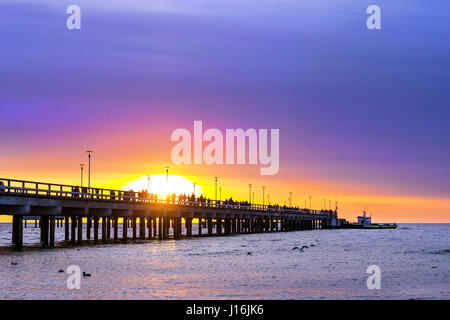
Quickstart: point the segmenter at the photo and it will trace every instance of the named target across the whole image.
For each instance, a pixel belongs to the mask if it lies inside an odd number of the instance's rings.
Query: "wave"
[[[430,253],[437,254],[448,254],[450,253],[450,249],[442,249],[444,250],[433,251]]]

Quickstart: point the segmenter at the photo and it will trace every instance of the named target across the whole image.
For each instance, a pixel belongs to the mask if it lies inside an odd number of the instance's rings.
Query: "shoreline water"
[[[1,252],[0,265],[3,275],[0,285],[0,299],[269,299],[450,299],[450,224],[400,224],[397,230],[317,230],[211,237],[199,237],[183,240],[148,240],[136,243],[87,245],[49,249]],[[65,271],[69,265],[79,265],[81,270],[91,273],[92,277],[82,279],[80,290],[69,290],[66,285],[68,275]],[[369,265],[379,265],[382,273],[381,290],[368,290],[366,283],[368,276],[366,270]],[[310,247],[301,252],[293,251],[292,247],[304,245]],[[8,231],[0,224],[0,236]]]

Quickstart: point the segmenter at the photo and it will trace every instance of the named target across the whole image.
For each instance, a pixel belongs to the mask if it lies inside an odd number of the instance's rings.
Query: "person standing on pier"
[[[0,192],[3,192],[1,193],[5,192],[5,186],[3,182],[4,181],[0,181]]]

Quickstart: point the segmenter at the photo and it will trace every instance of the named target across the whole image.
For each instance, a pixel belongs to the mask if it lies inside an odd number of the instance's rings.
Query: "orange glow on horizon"
[[[120,189],[137,191],[148,190],[149,193],[156,194],[163,198],[164,198],[169,194],[175,193],[177,195],[183,194],[190,195],[193,193],[194,187],[194,182],[182,176],[169,174],[168,180],[166,174],[158,174],[154,175],[150,175],[150,180],[148,175],[143,176],[132,181],[124,184]],[[195,189],[195,193],[198,197],[202,191],[202,187],[196,184]]]

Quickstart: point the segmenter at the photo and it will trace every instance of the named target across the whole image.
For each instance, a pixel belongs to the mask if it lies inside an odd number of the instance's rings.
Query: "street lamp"
[[[85,165],[86,164],[80,164],[81,174],[81,187],[83,187],[83,173]]]
[[[262,199],[263,197],[263,207],[265,203],[265,186],[262,186],[262,191],[263,195]]]
[[[222,188],[220,185],[219,190],[219,201],[221,201]]]
[[[169,172],[169,168],[171,167],[167,166],[165,167],[166,171],[166,183],[168,186]]]
[[[311,196],[309,196],[310,212],[311,214],[312,211],[312,207],[311,200]]]
[[[150,175],[147,175],[148,183],[148,185],[147,192],[150,193]]]
[[[218,177],[216,177],[218,176],[214,177],[215,181],[215,203],[217,203],[217,183]]]
[[[292,192],[289,192],[289,207],[292,207]]]
[[[90,189],[90,184],[91,168],[91,156],[93,152],[94,151],[89,150],[85,152],[88,154],[89,163],[88,161],[88,186]]]
[[[251,189],[252,185],[253,184],[249,183],[249,199],[250,205],[252,201],[251,196]]]
[[[193,182],[193,193],[195,197],[195,192],[196,182]]]

